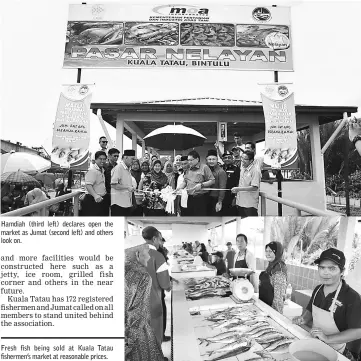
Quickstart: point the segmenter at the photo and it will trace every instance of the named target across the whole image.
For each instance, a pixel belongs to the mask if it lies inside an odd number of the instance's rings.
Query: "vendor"
[[[322,284],[317,286],[313,292],[309,303],[303,315],[293,319],[293,322],[298,325],[312,323],[311,335],[316,338],[320,339],[351,360],[357,360],[360,352],[361,344],[361,296],[343,280],[346,260],[343,252],[335,248],[331,248],[322,252],[320,256],[314,263],[318,265],[319,276]],[[357,340],[357,342],[351,342]]]
[[[255,271],[256,267],[256,260],[253,254],[247,248],[248,244],[248,240],[246,235],[242,234],[237,234],[236,241],[237,249],[233,258],[233,262],[228,264],[228,269],[233,268],[247,268]],[[252,284],[257,291],[257,286],[255,277],[254,273],[246,277]]]
[[[283,245],[279,242],[271,242],[265,246],[265,255],[268,262],[268,265],[265,271],[261,272],[259,279],[259,299],[267,304],[282,314],[283,313],[284,299],[286,294],[287,284],[287,267],[283,260]]]
[[[223,275],[227,273],[227,269],[225,263],[223,259],[223,253],[219,251],[215,252],[211,254],[214,255],[215,259],[215,262],[211,263],[211,265],[210,265],[205,262],[203,264],[209,268],[217,269],[217,276],[219,276]]]

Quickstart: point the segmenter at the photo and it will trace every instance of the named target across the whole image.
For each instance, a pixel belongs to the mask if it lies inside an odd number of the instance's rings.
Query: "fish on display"
[[[208,343],[205,345],[208,346],[210,342],[211,343],[224,343],[226,344],[234,342],[240,339],[240,336],[235,332],[227,332],[225,333],[218,336],[220,337],[204,338],[199,338],[197,339],[201,341],[200,344],[201,344],[204,342]]]
[[[277,332],[274,328],[270,327],[264,327],[266,328],[262,329],[255,333],[250,334],[252,337],[257,338],[264,335],[268,335],[273,334]]]
[[[246,346],[242,345],[232,350],[228,351],[217,357],[212,359],[207,360],[210,361],[216,361],[232,357],[233,356],[240,355],[238,354],[244,353],[250,350],[254,343],[253,339],[252,341],[251,339],[250,341]]]
[[[273,361],[275,360],[272,355],[267,352],[263,350],[264,351],[254,351],[254,352],[257,356],[255,357],[251,357],[251,358],[244,360],[247,361]]]
[[[216,328],[223,328],[229,325],[237,323],[238,325],[239,321],[238,319],[230,319],[228,320],[220,322],[215,325],[210,326],[215,329]]]
[[[218,349],[207,352],[209,355],[210,356],[213,354],[218,353],[220,353],[224,352],[231,351],[242,346],[246,346],[250,344],[250,340],[242,337],[239,337],[238,339],[233,342],[229,344],[227,344]]]
[[[266,352],[267,351],[274,353],[284,353],[288,352],[289,344],[293,342],[293,340],[289,339],[285,339],[283,340],[277,341],[272,344],[266,348]]]
[[[271,334],[265,334],[261,336],[257,337],[256,336],[256,341],[261,344],[270,344],[271,342],[275,342],[286,338],[285,336],[279,333],[273,333]]]

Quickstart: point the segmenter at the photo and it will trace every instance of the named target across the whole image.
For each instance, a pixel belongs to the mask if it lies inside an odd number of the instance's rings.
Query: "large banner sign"
[[[290,25],[290,11],[289,7],[232,6],[146,5],[121,5],[116,3],[98,4],[90,4],[70,5],[64,60],[64,68],[125,68],[164,67],[202,69],[262,70],[293,71],[291,30]]]
[[[90,138],[90,128],[89,124],[90,116],[90,108],[93,86],[94,85],[76,84],[64,86],[60,96],[53,131],[52,147],[51,160],[54,166],[59,166],[63,168],[79,169],[83,164],[87,170],[87,167],[89,142]]]
[[[293,88],[292,90],[292,84],[280,83],[275,83],[271,84],[261,84],[261,94],[265,119],[265,150],[264,162],[274,168],[284,168],[289,166],[297,160],[297,136],[296,119]]]

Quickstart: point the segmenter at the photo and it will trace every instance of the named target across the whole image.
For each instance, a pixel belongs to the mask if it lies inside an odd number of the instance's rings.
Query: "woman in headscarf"
[[[265,271],[261,272],[259,279],[260,282],[259,287],[259,299],[261,300],[282,314],[283,312],[284,299],[286,294],[287,284],[287,267],[283,259],[283,245],[279,242],[271,242],[265,246],[265,252],[266,258],[269,263]]]
[[[132,176],[135,180],[137,185],[136,189],[137,188],[140,182],[141,178],[142,172],[139,160],[138,159],[134,159],[133,164],[132,162],[131,173]]]
[[[175,175],[173,171],[173,166],[171,161],[167,161],[164,166],[163,171],[165,175],[166,175],[168,180],[168,184],[173,188],[171,189],[175,189],[175,184],[176,186],[175,179]]]
[[[142,171],[141,175],[141,179],[143,179],[150,171],[149,161],[143,161],[141,164],[141,171]]]
[[[28,194],[29,205],[32,205],[43,202],[43,201],[47,201],[48,199],[45,193],[39,188],[34,188],[32,191],[28,192],[27,196]],[[31,216],[39,216],[41,215],[40,210],[31,213]],[[49,212],[48,209],[49,208],[45,208],[45,214],[47,217]]]
[[[160,160],[155,160],[153,164],[152,170],[140,181],[139,186],[139,190],[144,190],[144,199],[143,203],[144,207],[144,214],[147,216],[165,216],[165,202],[161,199],[160,195],[160,191],[168,185],[168,179],[166,175],[161,171],[162,168]]]

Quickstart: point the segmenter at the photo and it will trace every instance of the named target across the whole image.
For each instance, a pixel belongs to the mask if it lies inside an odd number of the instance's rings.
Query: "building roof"
[[[142,104],[168,104],[191,105],[236,105],[240,106],[240,105],[244,106],[255,105],[255,104],[260,105],[263,103],[259,101],[248,100],[230,99],[226,98],[206,97],[200,97],[198,98],[174,99],[145,101],[139,103]]]

